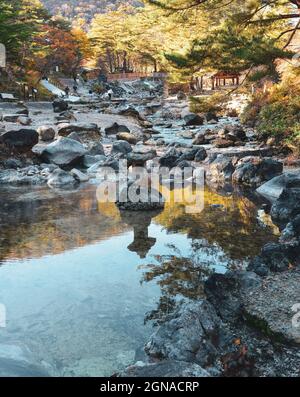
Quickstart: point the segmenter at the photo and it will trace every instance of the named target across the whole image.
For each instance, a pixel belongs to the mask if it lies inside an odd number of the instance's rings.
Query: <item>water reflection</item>
[[[249,256],[256,254],[265,243],[276,238],[271,227],[263,227],[257,218],[257,206],[245,197],[233,194],[223,196],[208,190],[205,193],[205,210],[195,215],[185,213],[185,203],[168,203],[162,212],[139,213],[121,212],[114,204],[100,203],[96,200],[96,186],[87,185],[74,192],[59,192],[46,189],[0,189],[0,262],[0,302],[6,305],[8,316],[8,327],[0,331],[0,349],[2,342],[24,344],[33,354],[37,362],[46,361],[51,369],[50,373],[68,376],[107,376],[135,360],[135,353],[144,343],[152,331],[150,319],[159,322],[183,299],[194,299],[203,295],[203,280],[213,271],[223,272],[229,267],[235,268],[244,266]]]

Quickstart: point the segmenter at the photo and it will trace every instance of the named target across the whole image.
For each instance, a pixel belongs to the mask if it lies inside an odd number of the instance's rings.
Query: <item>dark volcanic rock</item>
[[[106,135],[115,135],[119,133],[130,133],[130,131],[128,127],[124,125],[121,125],[116,122],[109,127],[105,128],[105,131]]]
[[[160,165],[164,167],[168,167],[171,168],[175,167],[177,162],[179,159],[181,155],[181,152],[178,151],[174,148],[170,148],[165,154],[165,155],[160,158],[159,161]]]
[[[265,183],[257,189],[257,192],[272,202],[279,198],[281,194],[285,188],[300,188],[300,172],[292,172],[288,171],[272,179]]]
[[[18,130],[13,130],[5,132],[0,135],[0,143],[3,143],[8,146],[19,151],[26,151],[30,149],[35,145],[37,144],[39,140],[39,136],[36,130],[30,129],[22,129]]]
[[[119,140],[119,141],[113,143],[111,152],[112,156],[114,154],[120,153],[124,155],[128,154],[128,153],[132,152],[132,148],[130,144],[126,141]]]
[[[236,169],[232,176],[233,182],[240,183],[252,186],[258,186],[267,181],[282,173],[283,169],[283,164],[275,160],[268,158],[251,157],[247,157],[240,160],[237,164]]]
[[[226,182],[231,181],[232,175],[235,169],[233,165],[232,160],[231,158],[224,155],[218,155],[216,159],[213,160],[208,169],[206,175],[208,182],[213,183],[218,183],[218,182],[222,183]]]
[[[283,191],[276,202],[272,205],[271,212],[272,219],[275,223],[280,225],[284,227],[287,223],[300,214],[300,188],[287,188],[283,190]]]

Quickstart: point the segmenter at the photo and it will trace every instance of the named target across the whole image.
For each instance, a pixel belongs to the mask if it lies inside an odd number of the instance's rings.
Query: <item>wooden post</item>
[[[215,81],[214,77],[210,78],[212,79],[212,90],[216,89],[215,88]]]

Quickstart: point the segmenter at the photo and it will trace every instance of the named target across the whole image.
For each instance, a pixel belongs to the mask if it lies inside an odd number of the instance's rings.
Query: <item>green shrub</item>
[[[210,112],[217,113],[222,112],[223,108],[224,110],[225,105],[229,98],[223,93],[215,93],[215,94],[208,96],[190,97],[190,108],[192,112],[199,113],[205,113]]]

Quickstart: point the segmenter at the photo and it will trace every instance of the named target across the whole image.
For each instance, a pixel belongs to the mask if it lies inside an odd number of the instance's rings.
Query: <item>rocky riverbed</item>
[[[144,352],[134,358],[137,362],[118,374],[138,376],[278,376],[299,376],[300,360],[299,348],[300,338],[299,322],[296,311],[300,303],[299,281],[300,235],[300,177],[298,169],[286,169],[284,158],[274,154],[272,143],[259,142],[254,130],[241,125],[237,117],[233,117],[230,108],[221,115],[191,113],[186,98],[163,98],[161,85],[157,84],[154,97],[144,91],[118,92],[119,96],[111,101],[101,100],[88,104],[69,104],[60,98],[53,103],[1,103],[0,148],[0,189],[25,189],[29,192],[45,187],[54,195],[78,191],[91,184],[97,184],[97,178],[103,167],[112,167],[120,179],[120,160],[127,160],[127,166],[144,166],[149,173],[158,165],[171,170],[164,180],[172,180],[172,169],[190,168],[193,172],[189,177],[192,184],[200,168],[205,171],[206,183],[211,189],[226,198],[238,191],[241,197],[248,197],[259,205],[261,219],[268,219],[268,227],[277,228],[279,234],[261,246],[258,253],[252,249],[253,257],[248,256],[246,266],[238,266],[225,273],[208,274],[204,277],[203,294],[196,299],[176,305],[176,309],[164,317],[153,335],[145,343]],[[163,209],[163,204],[140,206],[128,203],[128,207],[119,210],[158,211]],[[214,204],[213,211],[221,211],[218,218],[222,217],[223,204]],[[185,228],[189,228],[196,221],[186,217]],[[142,249],[147,251],[152,243],[144,233],[147,240]],[[236,244],[232,241],[233,251]]]

